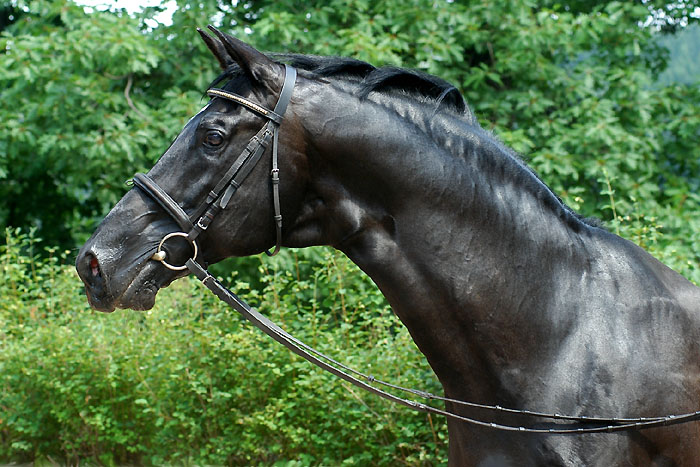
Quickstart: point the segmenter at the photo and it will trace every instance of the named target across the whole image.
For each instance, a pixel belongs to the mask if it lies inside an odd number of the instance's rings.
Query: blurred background
[[[203,106],[203,92],[219,70],[194,29],[211,23],[265,51],[351,56],[378,65],[404,66],[434,74],[457,85],[483,126],[516,150],[562,199],[581,214],[600,218],[610,230],[630,239],[696,283],[700,282],[700,1],[355,0],[143,1],[0,0],[0,232],[0,442],[0,462],[129,464],[330,465],[439,465],[446,462],[445,421],[393,408],[317,372],[251,330],[186,279],[160,294],[156,309],[146,313],[124,311],[104,316],[89,311],[71,264],[77,249],[128,188],[123,183],[137,171],[148,171],[190,117]],[[216,271],[245,298],[320,348],[402,384],[439,392],[439,385],[377,289],[344,256],[330,249],[287,250],[279,258],[230,260]]]

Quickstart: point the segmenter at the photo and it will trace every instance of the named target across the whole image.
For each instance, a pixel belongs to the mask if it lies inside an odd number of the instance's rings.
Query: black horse
[[[402,69],[378,69],[356,60],[290,55],[283,58],[299,69],[289,106],[278,131],[281,213],[284,217],[281,241],[286,246],[330,245],[344,252],[375,281],[426,357],[450,398],[531,410],[610,417],[642,417],[700,410],[700,289],[628,241],[588,223],[575,214],[508,149],[481,128],[455,88],[437,78]],[[449,419],[449,457],[451,465],[699,465],[700,422],[632,432],[570,436],[502,432]],[[134,188],[115,206],[81,250],[76,265],[91,305],[99,310],[152,308],[158,289],[187,273],[166,269],[161,262],[151,260],[163,236],[180,228],[146,189]],[[187,125],[145,178],[156,183],[190,216],[205,199],[267,118],[223,94],[213,98]],[[213,263],[227,257],[258,254],[277,242],[268,155],[255,166],[231,202],[199,236],[199,263]],[[223,69],[224,89],[271,109],[279,99],[286,67],[234,38],[218,33],[215,38],[200,32]],[[171,263],[181,264],[192,255],[190,244],[175,237],[161,248]],[[487,416],[499,423],[521,423],[520,416],[486,414],[447,402],[448,409],[468,417]]]

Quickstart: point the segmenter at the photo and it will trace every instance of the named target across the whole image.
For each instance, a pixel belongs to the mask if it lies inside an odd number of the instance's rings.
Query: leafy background
[[[451,81],[462,91],[484,127],[514,148],[569,205],[587,216],[600,217],[611,230],[639,244],[693,281],[700,283],[700,148],[700,117],[698,1],[572,1],[342,0],[178,1],[170,24],[158,23],[159,6],[131,16],[122,10],[86,9],[67,0],[0,0],[0,224],[5,233],[0,255],[0,462],[282,465],[432,465],[446,462],[445,421],[390,407],[310,368],[248,327],[187,279],[162,292],[155,310],[101,315],[89,311],[71,264],[77,248],[126,189],[123,184],[134,172],[149,169],[189,117],[203,105],[202,92],[218,70],[193,29],[212,23],[264,50],[352,56],[379,65],[396,65],[423,70]],[[217,272],[246,299],[315,346],[400,384],[440,391],[432,373],[374,285],[338,252],[318,248],[287,252],[275,259],[248,258],[226,262]]]

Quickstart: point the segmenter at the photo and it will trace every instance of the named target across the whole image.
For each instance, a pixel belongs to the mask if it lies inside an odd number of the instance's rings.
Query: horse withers
[[[425,355],[449,398],[543,412],[610,417],[651,417],[700,410],[700,289],[630,242],[588,223],[566,206],[519,158],[480,126],[456,89],[438,78],[404,69],[376,68],[358,60],[297,55],[282,57],[297,69],[283,116],[274,110],[281,100],[290,69],[233,37],[215,31],[215,37],[199,31],[229,80],[202,111],[193,117],[148,174],[134,178],[137,186],[125,194],[82,248],[75,263],[92,307],[104,311],[152,308],[158,290],[189,272],[181,267],[198,244],[196,261],[207,265],[228,257],[257,254],[279,243],[292,247],[331,245],[343,252],[374,280]],[[699,465],[700,422],[622,433],[573,435],[504,432],[449,419],[450,465]],[[484,411],[447,402],[445,407],[458,414],[511,425],[521,424],[523,415]],[[278,151],[278,168],[272,165]]]

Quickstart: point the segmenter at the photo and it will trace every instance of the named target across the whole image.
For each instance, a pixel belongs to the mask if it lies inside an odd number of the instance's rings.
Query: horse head
[[[181,265],[194,254],[200,263],[210,264],[227,257],[256,254],[279,242],[276,232],[281,212],[293,219],[299,208],[305,177],[305,163],[301,133],[294,111],[294,97],[283,119],[273,111],[285,82],[286,68],[244,43],[212,28],[217,37],[199,31],[229,80],[224,89],[210,91],[211,101],[187,123],[175,140],[146,175],[138,174],[134,179],[136,186],[117,203],[78,253],[76,268],[85,285],[89,303],[98,310],[112,311],[116,308],[148,309],[152,307],[158,290],[186,274]],[[283,184],[270,175],[273,144],[280,153],[279,166],[272,171],[283,173]],[[273,201],[273,188],[276,183],[280,192]],[[196,241],[191,230],[199,222]],[[235,191],[235,203],[229,200]],[[273,206],[279,199],[281,206]]]

